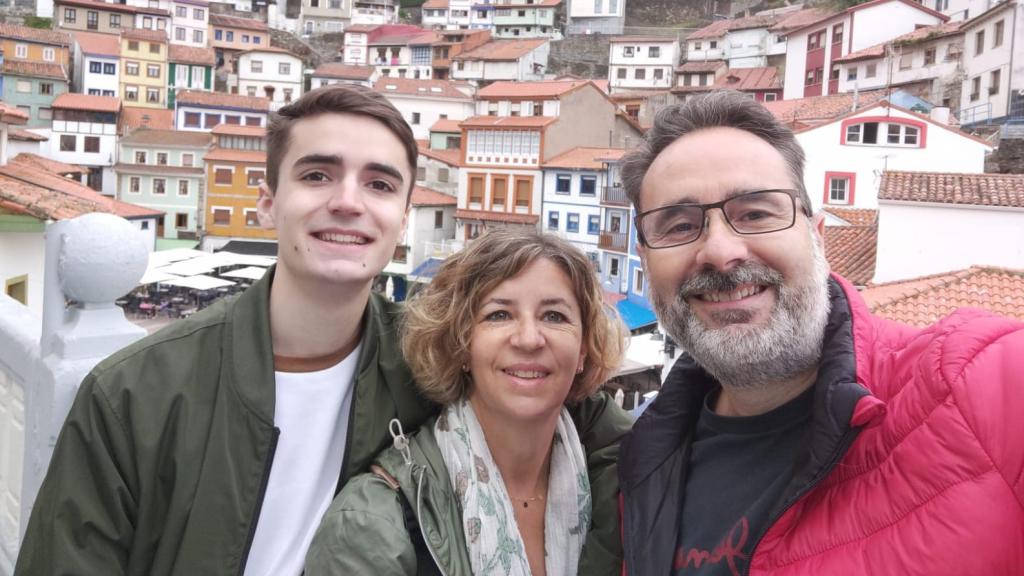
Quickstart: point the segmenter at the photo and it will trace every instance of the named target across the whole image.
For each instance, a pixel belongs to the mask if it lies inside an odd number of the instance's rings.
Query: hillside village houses
[[[73,83],[82,94],[117,97],[121,93],[120,76],[122,67],[120,63],[120,40],[118,36],[86,32],[74,32],[74,76]]]
[[[0,59],[4,80],[0,96],[4,101],[28,114],[27,128],[48,128],[52,117],[51,105],[54,98],[67,91],[71,64],[70,51],[71,38],[68,34],[56,31],[43,30],[0,22]]]
[[[384,275],[390,277],[394,297],[400,300],[405,296],[407,279],[413,281],[430,280],[422,277],[425,263],[432,259],[443,259],[454,235],[456,205],[458,200],[453,196],[418,185],[411,191],[409,213],[405,230],[396,248],[394,256],[384,270]]]
[[[1019,0],[1013,0],[998,4],[963,23],[963,82],[961,92],[962,123],[967,124],[995,119],[1004,120],[1012,116],[1024,115],[1024,80],[1021,71],[1024,67],[1024,55],[1021,51],[1021,35],[1024,30],[1024,9]]]
[[[231,65],[234,61],[237,54],[242,51],[265,46],[270,46],[270,35],[267,23],[257,20],[220,14],[211,14],[209,18],[210,34],[210,45],[214,48],[217,68]]]
[[[167,42],[165,33],[146,29],[128,29],[121,34],[121,57],[123,68],[120,78],[120,97],[127,104],[138,107],[167,109]]]
[[[66,31],[88,31],[109,34],[120,34],[123,30],[131,28],[162,31],[166,32],[170,23],[170,14],[166,9],[135,6],[116,3],[109,3],[98,0],[54,0],[54,27]]]
[[[214,83],[215,52],[211,49],[203,47],[200,48],[175,44],[171,44],[168,59],[168,74],[167,107],[174,109],[176,94],[179,89],[202,91],[212,91]]]
[[[262,229],[257,218],[256,202],[258,198],[258,187],[265,177],[266,149],[265,142],[266,131],[264,127],[220,124],[210,130],[215,139],[213,146],[205,155],[206,179],[207,185],[204,200],[203,219],[205,231],[202,247],[207,250],[220,249],[232,241],[250,246],[264,246],[267,253],[276,254],[276,246],[270,242],[276,237],[273,231]]]
[[[422,23],[424,27],[445,30],[469,29],[471,24],[471,14],[474,2],[467,0],[428,0],[421,6],[422,14]]]
[[[399,110],[411,127],[416,138],[421,139],[429,138],[431,128],[438,120],[447,119],[460,121],[472,116],[475,107],[473,99],[474,87],[468,84],[436,80],[416,80],[404,78],[379,78],[374,85],[374,90],[385,94],[390,102]]]
[[[347,83],[371,87],[378,77],[379,73],[376,68],[369,66],[348,65],[341,63],[334,62],[319,65],[313,72],[311,76],[311,90],[323,86],[341,83]]]
[[[275,111],[301,96],[303,89],[302,60],[285,49],[268,46],[263,48],[251,49],[238,53],[236,71],[233,82],[229,79],[229,85],[233,93],[253,97],[260,96],[270,100],[270,111]]]
[[[352,16],[353,0],[302,0],[299,26],[303,35],[310,35],[342,32]]]
[[[551,44],[545,39],[507,40],[500,39],[491,41],[453,57],[450,79],[472,81],[481,86],[498,81],[521,81],[543,80],[547,67]]]
[[[209,19],[209,2],[205,0],[171,0],[170,5],[172,31],[169,38],[177,45],[204,48],[208,47]]]
[[[627,0],[564,0],[567,11],[566,18],[566,32],[570,35],[582,34],[586,35],[595,34],[618,35],[622,33],[625,23],[625,11]]]
[[[679,45],[675,37],[652,37],[622,36],[612,38],[610,42],[609,65],[609,85],[612,93],[639,90],[667,90],[674,86],[674,72],[679,60]]]
[[[249,126],[263,127],[267,125],[270,108],[270,100],[261,96],[247,96],[214,92],[178,90],[176,94],[174,124],[175,130],[190,131],[209,131],[219,124],[237,124]]]
[[[76,93],[64,93],[53,101],[53,117],[48,158],[67,164],[82,166],[90,170],[84,182],[87,186],[108,196],[114,196],[116,184],[112,169],[116,159],[117,135],[117,121],[121,106],[119,98],[107,96],[93,96]]]

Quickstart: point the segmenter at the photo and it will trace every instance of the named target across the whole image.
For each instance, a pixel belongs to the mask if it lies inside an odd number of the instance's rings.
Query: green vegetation
[[[418,7],[422,5],[426,0],[400,0],[400,6],[403,8],[414,7]]]
[[[24,23],[28,27],[40,29],[52,29],[52,19],[50,18],[33,16],[26,16]]]

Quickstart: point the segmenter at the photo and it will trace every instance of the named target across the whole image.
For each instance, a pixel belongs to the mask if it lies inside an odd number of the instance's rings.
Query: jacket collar
[[[810,449],[798,458],[794,482],[806,481],[832,460],[842,438],[849,429],[851,417],[858,401],[869,394],[868,389],[857,382],[857,360],[855,356],[855,336],[867,336],[858,333],[854,317],[869,313],[851,285],[834,275],[829,282],[830,310],[816,383]],[[643,482],[679,449],[694,429],[706,394],[720,385],[688,355],[684,353],[673,367],[656,399],[640,417],[622,445],[619,470],[623,488],[628,490]],[[643,441],[633,441],[640,436]]]

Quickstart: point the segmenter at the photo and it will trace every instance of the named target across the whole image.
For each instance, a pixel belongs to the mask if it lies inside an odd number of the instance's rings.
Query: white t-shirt
[[[276,402],[274,422],[280,433],[256,530],[246,565],[245,576],[297,576],[302,573],[306,553],[322,517],[333,498],[340,474],[345,449],[354,378],[361,346],[357,346],[344,360],[326,369],[313,372],[275,372],[276,386]]]

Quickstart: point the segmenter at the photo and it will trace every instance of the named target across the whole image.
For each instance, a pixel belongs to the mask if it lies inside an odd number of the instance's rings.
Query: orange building
[[[207,182],[203,222],[204,234],[203,246],[217,248],[232,240],[276,240],[276,231],[261,229],[257,216],[258,187],[265,177],[266,151],[265,142],[266,132],[263,127],[220,124],[212,129],[215,140],[214,146],[205,156]]]

